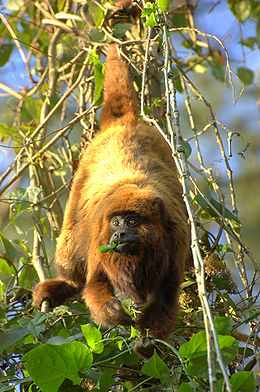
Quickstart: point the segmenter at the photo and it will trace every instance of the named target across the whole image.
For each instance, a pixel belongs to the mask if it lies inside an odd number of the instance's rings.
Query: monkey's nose
[[[124,232],[118,232],[114,234],[115,238],[122,238],[127,234]]]
[[[114,233],[112,237],[112,241],[119,241],[119,240],[124,238],[126,235],[126,233],[124,232],[118,232]]]

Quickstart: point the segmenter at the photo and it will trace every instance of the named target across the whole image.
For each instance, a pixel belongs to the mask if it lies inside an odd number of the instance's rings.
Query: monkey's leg
[[[141,332],[145,337],[148,329],[149,329],[149,335],[156,338],[163,339],[163,340],[167,339],[174,330],[176,324],[178,308],[178,289],[179,285],[174,282],[168,283],[162,283],[161,287],[149,296],[146,306],[143,309],[140,315],[136,321],[136,326]]]
[[[83,291],[83,297],[85,301],[87,306],[90,310],[93,319],[96,324],[100,324],[105,327],[113,327],[117,325],[121,325],[128,326],[133,324],[131,317],[125,312],[119,300],[115,297],[114,293],[114,289],[103,271],[96,271],[91,274],[91,277],[88,277],[86,285]]]
[[[178,304],[178,285],[174,283],[170,284],[167,281],[167,284],[162,286],[149,296],[146,306],[143,309],[141,314],[136,321],[136,328],[140,330],[142,335],[141,339],[137,340],[135,344],[134,351],[142,357],[148,359],[152,356],[155,349],[156,348],[153,343],[153,338],[156,338],[166,340],[174,330],[176,324]],[[149,337],[147,337],[147,331],[149,331]]]

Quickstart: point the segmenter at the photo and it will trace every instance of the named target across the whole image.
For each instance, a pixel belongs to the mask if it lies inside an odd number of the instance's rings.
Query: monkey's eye
[[[113,219],[113,220],[112,222],[113,226],[118,226],[119,224],[119,220],[117,219]]]
[[[134,218],[130,218],[128,222],[129,225],[134,226],[137,224],[137,220]]]

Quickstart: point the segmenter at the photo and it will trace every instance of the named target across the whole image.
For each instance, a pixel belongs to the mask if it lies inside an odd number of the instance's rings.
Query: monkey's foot
[[[154,343],[153,339],[148,337],[141,337],[140,339],[136,340],[134,347],[134,351],[143,358],[146,359],[150,359],[156,349],[153,343]]]

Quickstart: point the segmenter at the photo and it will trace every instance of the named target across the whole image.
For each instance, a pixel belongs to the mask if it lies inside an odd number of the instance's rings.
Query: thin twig
[[[238,209],[237,211],[236,198],[234,188],[233,177],[233,173],[231,169],[229,164],[228,159],[225,153],[223,144],[218,128],[216,119],[213,110],[211,106],[205,98],[198,90],[196,87],[190,80],[184,72],[177,58],[172,56],[172,61],[179,71],[187,84],[196,95],[205,105],[208,108],[211,119],[212,124],[214,129],[217,141],[225,163],[227,172],[229,179],[230,193],[232,204],[234,214],[237,215]],[[171,41],[169,43],[173,49]],[[223,198],[219,195],[221,200]]]
[[[60,107],[64,101],[68,98],[71,93],[78,85],[82,79],[84,75],[88,65],[90,54],[88,53],[82,67],[77,79],[76,80],[74,84],[64,93],[60,99],[52,109],[46,116],[42,122],[42,123],[38,125],[32,134],[27,140],[25,146],[21,149],[12,163],[3,174],[0,178],[0,184],[2,183],[13,170],[13,169],[19,161],[21,157],[25,151],[25,148],[34,142],[35,144],[34,139],[47,123],[53,116]],[[14,181],[12,179],[10,185],[4,187],[5,191]],[[1,195],[3,190],[0,190],[0,195]]]
[[[232,95],[234,103],[235,101],[236,103],[241,96],[244,90],[244,83],[241,90],[238,96],[238,98],[235,98],[235,93],[232,77],[233,74],[237,76],[231,69],[230,66],[229,58],[228,53],[222,41],[215,36],[207,33],[202,32],[195,28],[181,27],[179,28],[170,28],[169,31],[181,31],[186,30],[195,32],[205,37],[209,37],[214,39],[217,41],[224,51],[226,59],[226,67],[228,74],[229,78],[229,82],[231,86],[232,90]]]
[[[8,30],[13,39],[16,46],[19,52],[21,57],[25,64],[26,64],[26,57],[20,44],[19,39],[18,41],[15,33],[11,26],[2,13],[0,11],[0,18]]]

